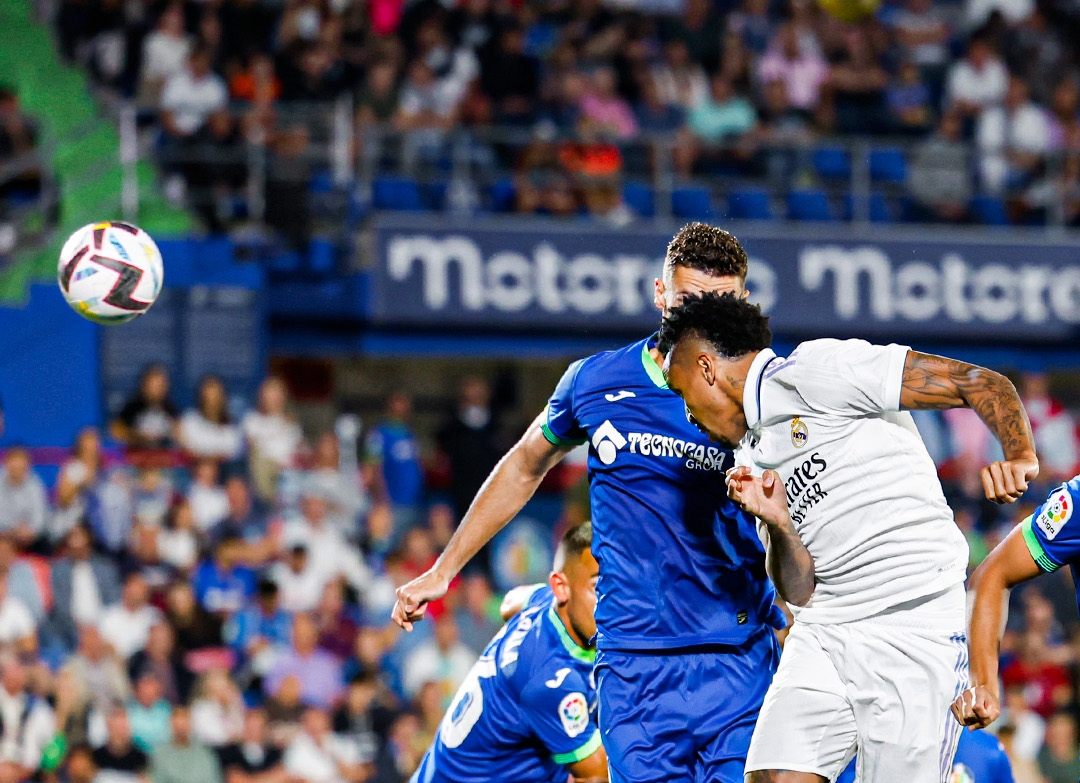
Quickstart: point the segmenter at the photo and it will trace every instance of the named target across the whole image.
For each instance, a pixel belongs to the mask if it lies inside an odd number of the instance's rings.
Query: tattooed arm
[[[986,497],[994,502],[1009,503],[1016,501],[1027,488],[1028,482],[1037,476],[1039,469],[1033,437],[1028,417],[1013,384],[1005,377],[988,369],[944,357],[909,351],[905,363],[900,400],[901,408],[911,410],[940,409],[968,407],[975,411],[1001,443],[1006,460],[982,468],[982,480]]]

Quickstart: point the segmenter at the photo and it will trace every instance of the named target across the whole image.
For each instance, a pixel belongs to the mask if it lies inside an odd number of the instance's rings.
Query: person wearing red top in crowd
[[[1003,668],[1001,676],[1005,689],[1015,686],[1023,687],[1028,703],[1032,710],[1046,718],[1070,703],[1072,692],[1072,679],[1066,666],[1056,660],[1053,648],[1047,645],[1044,634],[1034,630],[1027,630],[1020,639],[1017,658]]]

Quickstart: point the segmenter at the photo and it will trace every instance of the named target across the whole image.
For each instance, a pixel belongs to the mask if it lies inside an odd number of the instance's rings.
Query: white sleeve
[[[858,415],[900,410],[900,402],[903,372],[909,347],[895,344],[884,346],[876,345],[860,340],[837,340],[827,339],[808,342],[798,346],[797,359],[792,374],[797,391],[812,410],[822,413],[841,415]]]

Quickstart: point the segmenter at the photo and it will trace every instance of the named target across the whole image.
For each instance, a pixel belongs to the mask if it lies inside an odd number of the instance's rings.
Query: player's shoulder
[[[1060,535],[1074,514],[1077,504],[1080,500],[1080,476],[1076,476],[1069,480],[1059,485],[1049,492],[1045,498],[1036,509],[1031,520],[1032,528],[1040,531],[1048,541],[1052,541]],[[1076,536],[1067,536],[1072,539]]]
[[[580,378],[586,380],[605,379],[613,372],[621,372],[636,371],[642,364],[642,355],[646,351],[650,337],[616,349],[600,352],[579,360],[570,366]]]

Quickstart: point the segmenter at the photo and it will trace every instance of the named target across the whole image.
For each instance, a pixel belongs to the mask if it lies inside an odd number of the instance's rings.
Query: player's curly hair
[[[772,339],[768,316],[763,315],[759,306],[750,303],[744,298],[728,293],[705,292],[686,297],[664,317],[659,337],[659,350],[666,355],[687,335],[697,336],[709,342],[720,357],[733,359],[770,347]]]
[[[674,267],[687,267],[715,276],[734,276],[745,283],[748,267],[747,255],[737,237],[722,229],[700,222],[694,222],[683,227],[668,244],[665,260],[665,271]]]

